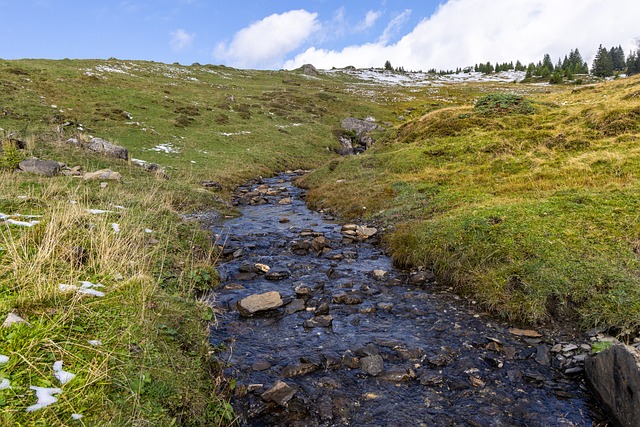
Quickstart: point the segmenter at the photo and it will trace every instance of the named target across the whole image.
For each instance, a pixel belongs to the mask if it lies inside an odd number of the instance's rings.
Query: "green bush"
[[[477,100],[474,106],[475,110],[480,114],[487,115],[530,114],[535,113],[535,110],[531,103],[522,96],[511,94],[489,94]]]
[[[17,169],[19,164],[25,157],[24,153],[20,150],[14,142],[7,140],[2,142],[0,146],[0,169],[9,170],[13,170]]]

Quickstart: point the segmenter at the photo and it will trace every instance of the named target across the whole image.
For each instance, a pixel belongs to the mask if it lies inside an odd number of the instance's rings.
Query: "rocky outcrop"
[[[51,160],[28,159],[20,162],[18,167],[22,171],[35,174],[47,176],[51,177],[58,174],[61,170],[61,166],[58,162]]]
[[[369,148],[375,141],[369,134],[374,131],[383,128],[375,123],[374,117],[369,117],[363,120],[351,117],[342,120],[341,125],[341,131],[338,136],[341,146],[337,151],[340,155],[356,154],[360,153]]]
[[[304,64],[301,68],[302,73],[306,75],[313,76],[318,76],[318,72],[316,68],[311,64]]]
[[[99,138],[92,138],[87,148],[92,151],[106,155],[106,156],[128,160],[128,150],[121,146],[115,145],[103,139]]]
[[[640,419],[640,351],[616,341],[610,348],[590,357],[585,360],[585,371],[587,382],[594,393],[612,418],[621,426],[628,427],[637,426]]]

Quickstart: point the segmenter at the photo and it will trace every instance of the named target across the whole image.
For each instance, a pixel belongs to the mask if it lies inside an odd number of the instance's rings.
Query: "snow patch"
[[[63,361],[55,361],[53,367],[54,375],[60,382],[63,385],[72,380],[76,375],[70,372],[62,370]]]
[[[9,359],[9,357],[5,355],[0,354],[0,364],[4,364],[8,363]]]
[[[7,379],[2,379],[2,380],[0,383],[0,390],[10,389],[11,388],[10,381]]]
[[[238,131],[240,132],[230,133],[220,132],[220,135],[228,137],[230,136],[243,135],[247,135],[252,133],[249,131]]]
[[[32,386],[29,388],[36,392],[37,402],[36,404],[30,406],[25,410],[28,412],[32,412],[41,409],[50,405],[58,401],[58,399],[52,395],[62,393],[62,389],[58,388],[47,388]]]
[[[87,212],[91,214],[99,214],[112,213],[112,211],[99,209],[86,209]]]
[[[163,143],[165,144],[160,144],[155,146],[155,147],[149,149],[150,151],[161,152],[165,153],[166,154],[176,153],[180,153],[180,149],[176,147],[171,143]]]

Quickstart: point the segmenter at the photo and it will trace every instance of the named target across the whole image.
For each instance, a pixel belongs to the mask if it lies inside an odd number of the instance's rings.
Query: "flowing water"
[[[215,232],[225,241],[226,260],[218,267],[223,281],[215,301],[220,310],[219,325],[212,332],[211,341],[225,349],[221,356],[226,364],[226,374],[237,381],[233,405],[242,425],[261,426],[580,426],[605,425],[581,382],[581,366],[566,365],[577,350],[530,331],[513,329],[430,281],[428,272],[416,274],[396,269],[380,247],[374,244],[377,234],[365,240],[352,231],[343,232],[339,223],[305,207],[303,191],[292,185],[293,174],[262,180],[238,191],[242,216],[215,225]],[[283,301],[283,306],[246,317],[239,314],[236,302],[249,296],[277,290]]]

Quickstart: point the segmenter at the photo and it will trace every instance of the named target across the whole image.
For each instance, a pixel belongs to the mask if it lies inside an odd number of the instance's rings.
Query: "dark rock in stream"
[[[304,192],[290,184],[297,174],[260,180],[237,191],[235,201],[244,216],[217,223],[214,233],[226,237],[227,246],[221,249],[225,259],[218,267],[222,283],[214,299],[218,322],[212,330],[212,342],[221,347],[225,374],[238,380],[233,405],[241,426],[510,426],[607,426],[606,421],[581,383],[584,360],[590,352],[589,339],[555,342],[550,333],[516,328],[498,321],[436,283],[434,274],[424,269],[411,272],[395,269],[391,261],[375,243],[380,233],[373,227],[356,224],[341,225],[316,212],[309,211],[304,204]],[[273,302],[262,307],[267,311],[255,311],[250,299],[273,292]],[[290,204],[277,204],[284,198],[289,198]],[[594,340],[602,331],[593,332]]]

